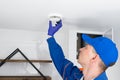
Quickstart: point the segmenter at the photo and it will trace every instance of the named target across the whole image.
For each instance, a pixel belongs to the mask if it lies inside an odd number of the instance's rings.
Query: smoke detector
[[[49,14],[48,18],[49,16],[49,20],[58,22],[59,21],[62,19],[62,15],[57,13],[53,13]]]

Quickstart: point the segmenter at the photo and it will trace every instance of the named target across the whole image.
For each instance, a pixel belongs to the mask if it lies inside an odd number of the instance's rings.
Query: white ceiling
[[[120,22],[120,14],[119,16],[120,10],[120,4],[119,0],[0,0],[0,28],[15,29],[34,30],[46,30],[48,25],[48,15],[52,13],[58,13],[62,15],[63,17],[63,25],[68,26],[76,26],[81,28],[88,29],[102,30],[112,27],[120,25],[119,20]]]

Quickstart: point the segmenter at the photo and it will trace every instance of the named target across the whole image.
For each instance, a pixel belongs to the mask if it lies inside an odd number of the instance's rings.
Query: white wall
[[[120,72],[120,56],[119,56],[118,59],[117,63],[113,66],[108,69],[107,72],[107,73],[109,80],[119,80],[120,78],[119,74]],[[120,32],[119,29],[120,31],[120,27],[114,27],[113,34],[114,32],[113,36],[115,36],[113,38],[115,42],[119,52],[119,55],[120,55],[120,41],[119,42],[120,38],[119,36]]]
[[[0,59],[4,59],[5,58],[17,48],[18,48],[30,59],[34,59],[51,60],[49,53],[49,51],[48,46],[46,41],[47,37],[47,32],[28,31],[22,30],[4,29],[0,29]],[[29,63],[25,62],[27,63],[17,63],[13,62],[15,63],[8,63],[4,64],[1,68],[0,66],[0,75],[10,75],[8,76],[17,75],[25,75],[23,76],[28,75],[39,75],[32,67]],[[52,76],[52,80],[57,80],[61,79],[53,64],[51,63],[34,63],[37,68],[40,69],[41,72],[45,75]],[[65,33],[57,33],[56,35],[56,39],[59,44],[63,47],[64,52],[67,53],[66,45],[67,40],[64,34]],[[19,53],[15,55],[12,59],[24,59]],[[68,54],[64,54],[66,55]]]

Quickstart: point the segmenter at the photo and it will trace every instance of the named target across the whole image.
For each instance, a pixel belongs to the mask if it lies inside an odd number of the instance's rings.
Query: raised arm
[[[49,47],[50,55],[57,70],[64,80],[76,80],[81,78],[82,77],[82,73],[77,67],[73,65],[73,63],[65,58],[63,51],[61,47],[56,41],[53,36],[54,36],[54,35],[62,26],[62,22],[61,21],[57,23],[58,24],[54,27],[52,27],[52,24],[50,20],[49,24],[48,35],[52,36],[51,37],[47,39],[48,45]]]

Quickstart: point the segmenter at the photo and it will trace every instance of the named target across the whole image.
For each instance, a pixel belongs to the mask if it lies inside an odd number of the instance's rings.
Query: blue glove
[[[48,35],[53,36],[54,36],[54,35],[62,26],[62,20],[58,21],[60,22],[56,22],[58,23],[54,26],[52,26],[52,21],[49,21],[49,24]]]

